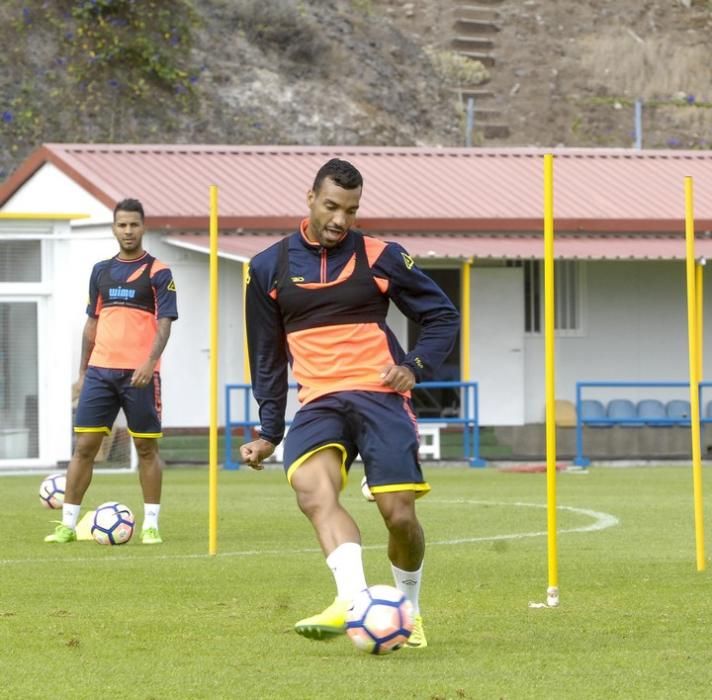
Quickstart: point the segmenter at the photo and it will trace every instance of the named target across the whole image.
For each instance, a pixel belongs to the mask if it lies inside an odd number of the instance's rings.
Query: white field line
[[[109,562],[113,564],[128,561],[150,560],[207,559],[214,558],[206,553],[127,556],[98,559],[91,557],[37,557],[22,559],[0,559],[0,565],[35,564],[44,564],[50,562],[74,563],[79,562]],[[559,505],[556,510],[578,514],[593,519],[589,525],[557,530],[558,534],[595,532],[617,526],[620,522],[618,518],[610,514],[593,510]],[[494,541],[523,539],[546,536],[548,531],[534,531],[530,532],[502,534],[442,540],[428,541],[426,546],[449,546]],[[322,552],[318,547],[283,550],[247,550],[219,552],[216,557],[281,556],[299,554],[308,554]],[[441,500],[431,499],[428,504],[437,503],[451,505],[458,504],[462,505],[534,508],[545,509],[547,505],[521,502],[512,503],[461,499],[451,500]],[[362,549],[382,549],[386,545],[365,545]],[[48,548],[63,547],[58,544],[47,544]],[[156,546],[150,546],[151,552],[155,552]]]
[[[593,518],[592,524],[584,526],[557,530],[557,534],[592,532],[606,529],[617,526],[620,522],[618,518],[610,514],[593,510],[559,505],[556,511],[567,511]],[[509,540],[546,536],[548,531],[537,531],[533,532],[518,533],[469,538],[462,538],[439,541],[428,541],[426,546],[437,545],[444,546],[488,541]],[[512,503],[468,500],[463,500],[439,501],[439,503],[476,505],[525,507],[545,509],[547,505],[519,502]]]

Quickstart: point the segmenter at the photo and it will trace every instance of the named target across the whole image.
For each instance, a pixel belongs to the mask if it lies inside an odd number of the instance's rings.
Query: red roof
[[[712,230],[712,151],[651,151],[622,149],[444,148],[394,148],[378,147],[48,144],[34,151],[0,187],[0,207],[46,162],[51,162],[110,208],[126,195],[140,197],[147,211],[147,223],[153,228],[207,229],[209,188],[212,183],[219,187],[220,228],[268,231],[291,230],[306,211],[305,196],[318,166],[333,156],[349,159],[363,172],[365,184],[358,224],[366,231],[433,232],[541,232],[543,212],[543,154],[554,154],[554,211],[556,232],[684,232],[684,176],[694,177],[696,230]]]
[[[493,236],[461,234],[431,235],[386,234],[379,236],[385,240],[398,242],[414,257],[424,259],[487,259],[541,259],[545,255],[542,236],[524,235],[518,236],[508,235]],[[686,256],[685,239],[679,236],[559,236],[555,238],[554,257],[560,259],[577,260],[684,260]],[[223,257],[245,261],[282,238],[277,234],[236,234],[218,235],[218,252]],[[181,234],[175,233],[163,238],[169,244],[208,254],[210,245],[209,237],[204,234]],[[695,256],[712,260],[712,238],[698,238],[695,243]]]

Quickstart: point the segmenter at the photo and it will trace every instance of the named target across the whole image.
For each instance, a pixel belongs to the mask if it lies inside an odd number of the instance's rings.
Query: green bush
[[[198,15],[189,0],[13,0],[0,8],[0,37],[4,47],[6,65],[12,65],[12,73],[0,76],[5,101],[1,113],[2,142],[11,154],[20,154],[43,141],[56,139],[59,133],[63,140],[131,140],[148,114],[160,112],[165,116],[164,126],[170,125],[171,115],[191,111],[197,102],[196,88],[197,72],[190,69],[193,32],[199,23]],[[61,101],[62,109],[48,108]]]
[[[145,97],[156,89],[179,95],[191,94],[192,83],[188,68],[189,53],[192,43],[191,31],[197,22],[197,16],[189,0],[60,0],[49,13],[49,21],[62,35],[62,45],[66,53],[68,74],[88,92],[102,92],[106,86],[137,97]]]

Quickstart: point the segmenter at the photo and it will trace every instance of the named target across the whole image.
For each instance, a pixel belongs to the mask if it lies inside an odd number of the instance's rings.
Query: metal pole
[[[547,593],[547,604],[551,607],[559,606],[558,561],[556,495],[556,436],[555,413],[555,378],[554,345],[555,321],[554,242],[553,154],[545,154],[544,159],[544,245],[545,291],[545,375],[546,397],[546,446],[548,562],[549,579]]]
[[[695,283],[695,265],[694,246],[695,245],[693,179],[687,175],[684,179],[685,203],[686,276],[687,284],[688,344],[690,387],[692,455],[694,512],[697,571],[704,571],[706,566],[704,537],[701,456],[701,441],[698,369],[700,365],[698,356],[699,342],[699,330],[697,326]]]
[[[209,435],[209,555],[213,556],[217,554],[217,537],[218,475],[217,471],[218,445],[217,425],[218,415],[218,390],[217,386],[218,376],[218,189],[216,185],[211,185],[209,189],[210,214],[209,219],[210,250],[209,261],[209,273],[210,363],[209,412],[210,416]]]
[[[637,99],[635,103],[635,148],[638,150],[642,149],[642,99]]]
[[[472,147],[472,136],[474,128],[474,97],[470,96],[467,100],[466,119],[465,147]]]

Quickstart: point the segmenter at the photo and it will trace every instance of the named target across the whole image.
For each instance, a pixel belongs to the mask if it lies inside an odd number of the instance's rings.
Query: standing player
[[[358,169],[346,161],[332,159],[321,167],[306,198],[310,214],[301,224],[300,229],[256,256],[252,261],[246,299],[248,343],[254,394],[260,409],[261,437],[240,447],[242,459],[257,470],[284,437],[289,365],[298,384],[300,406],[285,440],[284,466],[299,507],[311,522],[336,584],[336,599],[323,612],[295,623],[298,634],[319,640],[344,633],[346,613],[355,594],[366,587],[358,525],[338,501],[351,464],[359,452],[363,460],[367,480],[388,531],[388,553],[396,586],[412,600],[416,614],[409,646],[427,646],[419,604],[419,594],[425,545],[423,531],[416,516],[415,499],[429,491],[418,460],[418,432],[409,392],[419,380],[432,376],[451,351],[458,336],[459,314],[439,287],[415,266],[413,260],[399,244],[383,242],[352,229],[360,203],[363,181]],[[423,329],[413,351],[405,354],[385,322],[390,300]]]
[[[161,435],[161,403],[160,358],[170,335],[172,321],[178,318],[175,287],[170,269],[143,250],[142,241],[145,232],[143,206],[137,199],[124,199],[114,209],[113,233],[119,245],[119,252],[115,257],[95,264],[90,278],[88,316],[83,332],[79,381],[80,394],[75,419],[76,443],[67,473],[62,521],[44,541],[63,543],[76,541],[76,527],[83,498],[91,481],[95,457],[105,435],[109,434],[119,409],[123,408],[139,459],[139,475],[144,501],[144,518],[141,539],[144,544],[158,544],[162,542],[158,527],[162,480],[162,462],[159,455],[157,440]]]

